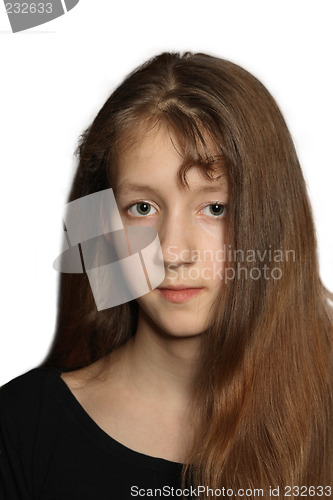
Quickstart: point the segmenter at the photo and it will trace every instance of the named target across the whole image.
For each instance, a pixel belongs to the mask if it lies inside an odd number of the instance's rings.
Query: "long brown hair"
[[[213,489],[232,488],[235,498],[241,498],[240,488],[247,489],[246,498],[255,498],[254,489],[263,489],[264,496],[269,498],[269,488],[280,488],[278,498],[284,498],[289,485],[306,488],[333,485],[333,382],[332,321],[327,299],[328,295],[319,278],[314,225],[305,184],[292,140],[284,120],[273,98],[259,81],[245,70],[230,62],[202,54],[173,54],[165,53],[149,61],[132,73],[112,94],[82,137],[78,149],[79,163],[68,201],[111,187],[112,170],[123,147],[137,135],[137,130],[159,123],[166,124],[182,145],[185,160],[179,176],[186,182],[186,171],[193,164],[199,165],[208,175],[214,166],[214,157],[222,158],[228,175],[231,193],[227,234],[228,269],[234,271],[234,279],[224,281],[214,316],[215,320],[202,338],[202,351],[198,367],[193,404],[195,415],[195,438],[183,471],[194,485],[206,485]],[[88,365],[123,344],[136,332],[137,305],[135,301],[103,311],[97,311],[86,275],[61,274],[56,335],[52,348],[44,363],[66,369],[75,369]],[[259,255],[260,265],[268,274],[253,273],[253,259],[249,255]],[[234,255],[242,255],[241,269]]]

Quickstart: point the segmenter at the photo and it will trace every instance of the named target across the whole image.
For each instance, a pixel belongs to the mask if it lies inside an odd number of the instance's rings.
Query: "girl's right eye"
[[[137,217],[143,217],[147,215],[152,215],[156,213],[157,211],[152,205],[146,202],[139,202],[129,207],[129,212],[133,215]]]

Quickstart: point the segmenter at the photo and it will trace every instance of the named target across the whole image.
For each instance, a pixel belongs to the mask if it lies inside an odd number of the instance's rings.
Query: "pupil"
[[[145,214],[149,212],[149,208],[150,208],[148,204],[146,203],[140,203],[138,207],[139,214],[140,213]]]
[[[222,214],[224,210],[224,206],[223,205],[215,204],[213,205],[211,205],[211,211],[214,215],[218,215]]]

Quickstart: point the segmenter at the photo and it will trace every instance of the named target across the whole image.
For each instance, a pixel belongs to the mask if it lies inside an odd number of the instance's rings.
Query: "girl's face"
[[[194,166],[189,169],[186,176],[189,188],[185,188],[180,184],[177,172],[184,161],[169,135],[162,127],[150,132],[136,142],[134,146],[123,153],[119,159],[114,185],[115,196],[124,226],[135,225],[144,225],[153,227],[158,233],[162,249],[165,269],[165,278],[158,288],[137,299],[139,305],[158,328],[171,335],[184,337],[201,334],[209,325],[211,308],[218,294],[222,282],[224,233],[228,200],[228,188],[226,178],[220,174],[211,180],[205,177],[199,168]]]

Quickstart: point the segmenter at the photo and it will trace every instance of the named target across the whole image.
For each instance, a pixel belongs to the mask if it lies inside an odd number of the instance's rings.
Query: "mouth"
[[[161,287],[156,289],[157,291],[162,297],[170,302],[177,303],[187,302],[194,297],[204,290],[204,287],[188,287],[180,285],[178,286]]]

